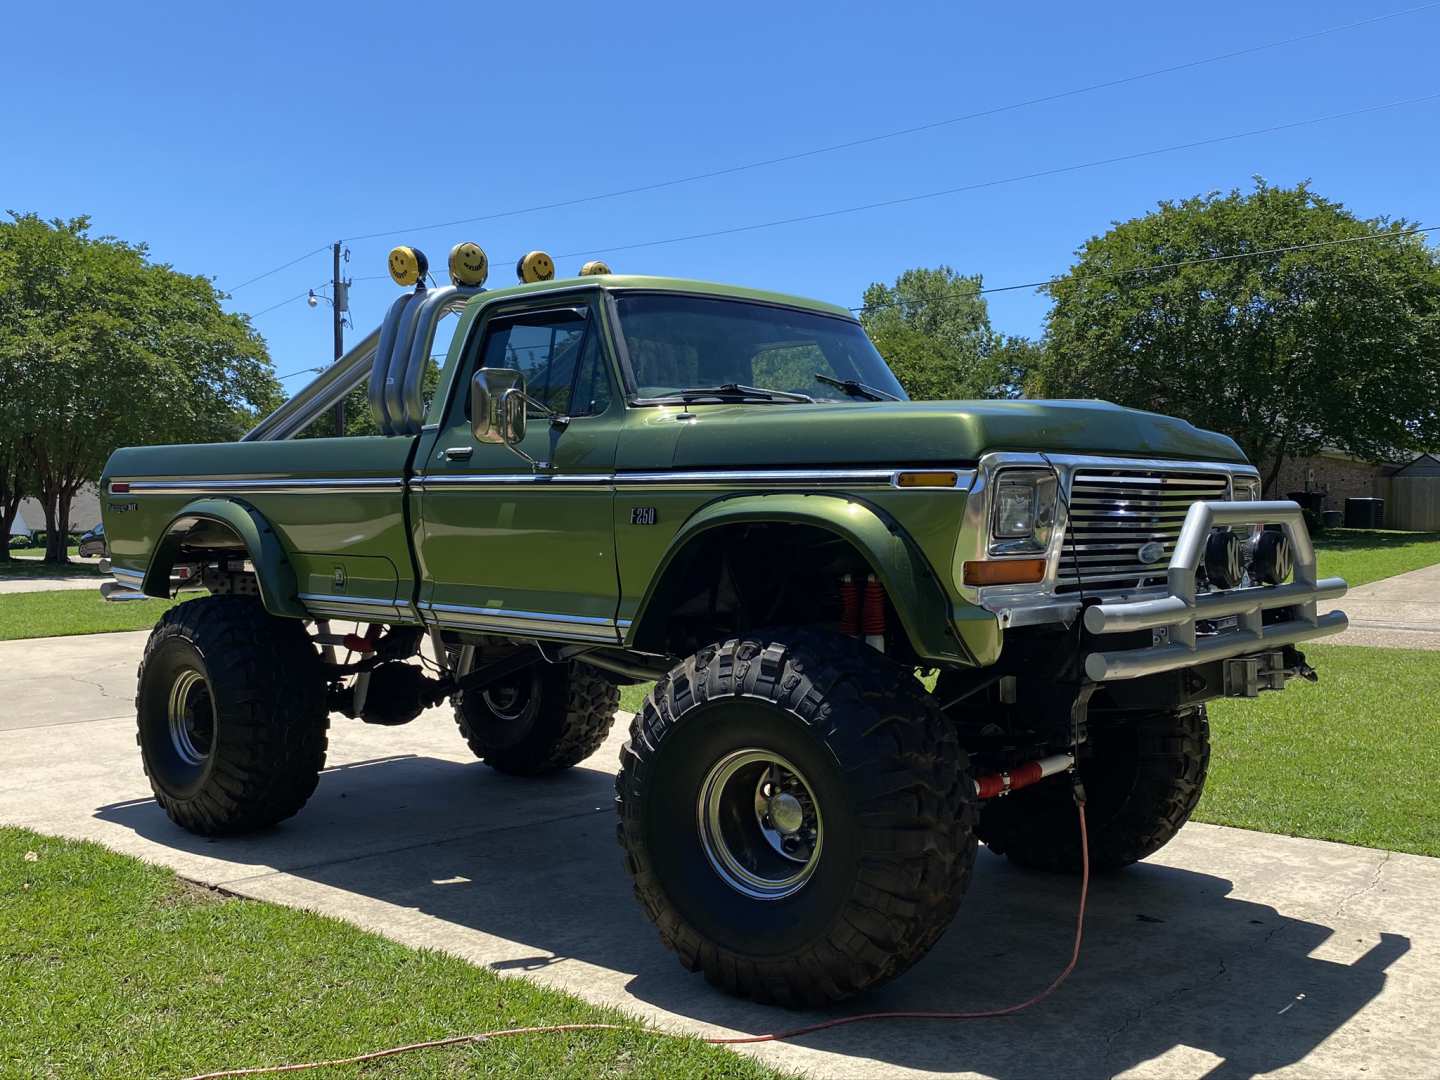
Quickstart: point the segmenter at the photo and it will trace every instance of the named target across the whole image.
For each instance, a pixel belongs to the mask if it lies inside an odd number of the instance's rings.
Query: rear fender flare
[[[625,638],[628,645],[640,636],[648,618],[664,620],[665,612],[652,610],[652,603],[666,578],[687,548],[713,529],[749,523],[788,523],[808,525],[829,531],[848,541],[866,560],[891,599],[913,649],[921,657],[952,662],[974,663],[951,626],[951,605],[928,562],[897,525],[876,508],[854,498],[819,494],[786,493],[724,497],[696,510],[676,534],[652,578]]]
[[[195,525],[203,521],[219,524],[233,532],[244,544],[255,573],[262,602],[267,611],[278,616],[305,618],[310,616],[299,600],[295,574],[277,534],[261,514],[248,504],[236,499],[202,498],[189,503],[173,518],[162,532],[144,579],[142,591],[151,596],[164,597],[170,595],[170,578],[185,537]]]

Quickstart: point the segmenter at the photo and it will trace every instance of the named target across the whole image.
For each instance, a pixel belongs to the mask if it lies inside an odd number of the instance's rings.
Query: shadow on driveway
[[[637,908],[614,841],[613,774],[584,767],[538,781],[505,777],[479,764],[401,755],[328,770],[309,808],[265,835],[215,842],[181,832],[148,799],[103,806],[96,814],[165,846],[233,862],[232,882],[281,870],[291,876],[440,920],[429,940],[509,973],[561,971],[571,959],[617,974],[611,1004],[647,1004],[676,1016],[756,1033],[854,1012],[896,1009],[971,1010],[1025,1000],[1048,983],[1069,956],[1079,887],[1074,879],[1021,870],[982,849],[973,886],[954,924],[932,953],[896,982],[827,1013],[793,1013],[731,999],[680,968]],[[962,1023],[894,1022],[857,1025],[808,1036],[802,1045],[851,1058],[847,1071],[873,1074],[866,1061],[934,1072],[966,1071],[1004,1078],[1044,1075],[1112,1075],[1182,1048],[1185,1075],[1246,1076],[1299,1063],[1380,993],[1389,967],[1410,949],[1410,938],[1391,932],[1326,951],[1347,954],[1343,962],[1309,955],[1335,934],[1330,927],[1281,915],[1267,904],[1235,899],[1227,878],[1152,863],[1093,881],[1080,968],[1052,999],[1013,1018]],[[586,971],[577,967],[571,987],[586,995]]]

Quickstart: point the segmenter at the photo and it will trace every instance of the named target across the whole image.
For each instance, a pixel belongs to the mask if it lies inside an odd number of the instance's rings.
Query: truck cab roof
[[[854,320],[854,313],[844,307],[805,297],[721,283],[659,276],[610,274],[558,279],[484,291],[471,301],[471,305],[487,305],[499,300],[590,287],[597,287],[615,290],[627,289],[678,292],[780,305]]]

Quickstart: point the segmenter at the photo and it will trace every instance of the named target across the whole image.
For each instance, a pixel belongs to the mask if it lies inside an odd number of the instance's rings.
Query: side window
[[[567,308],[496,318],[487,328],[476,367],[508,368],[520,371],[526,378],[528,395],[558,413],[579,417],[603,412],[610,402],[611,389],[598,327],[592,327],[582,311]]]

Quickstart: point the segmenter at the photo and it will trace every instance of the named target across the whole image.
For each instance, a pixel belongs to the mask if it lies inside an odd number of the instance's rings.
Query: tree
[[[1025,373],[1015,365],[1029,363],[1032,346],[1022,338],[1005,338],[992,331],[980,276],[962,276],[949,267],[907,269],[892,286],[874,282],[864,293],[861,322],[909,395],[915,399],[955,399],[1017,396]]]
[[[1262,470],[1271,489],[1285,460],[1330,446],[1375,461],[1440,441],[1440,261],[1404,220],[1364,219],[1300,186],[1276,188],[1257,178],[1254,189],[1160,203],[1157,210],[1115,226],[1085,243],[1068,275],[1047,288],[1055,302],[1047,320],[1048,346],[1028,388],[1048,396],[1095,397],[1178,416],[1231,435]],[[1200,258],[1211,262],[1164,268]],[[1274,251],[1319,243],[1310,250]],[[1359,239],[1380,232],[1384,239]]]
[[[47,535],[46,561],[65,562],[71,500],[82,485],[97,479],[110,453],[119,446],[169,442],[196,442],[235,438],[243,429],[244,417],[277,404],[280,395],[263,342],[244,317],[225,313],[211,282],[149,261],[147,248],[108,237],[91,238],[87,217],[49,221],[12,211],[10,222],[0,222],[0,365],[5,366],[7,403],[0,415],[0,465],[6,441],[21,447],[43,508]]]

